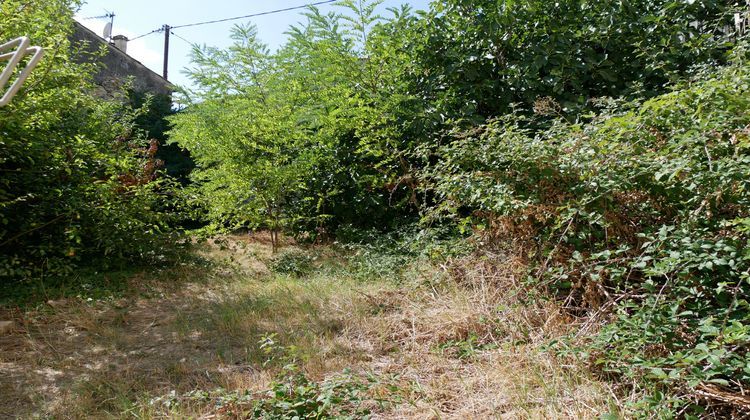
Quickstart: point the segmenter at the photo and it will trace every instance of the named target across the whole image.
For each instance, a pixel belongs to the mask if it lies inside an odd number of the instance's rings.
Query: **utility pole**
[[[162,29],[163,29],[165,34],[164,49],[164,57],[163,74],[163,78],[168,81],[168,74],[169,52],[169,44],[171,28],[170,26],[165,24]]]
[[[110,35],[108,40],[106,41],[110,42],[112,41],[112,37],[111,35],[113,27],[115,14],[114,12],[109,12],[107,16],[110,18]]]

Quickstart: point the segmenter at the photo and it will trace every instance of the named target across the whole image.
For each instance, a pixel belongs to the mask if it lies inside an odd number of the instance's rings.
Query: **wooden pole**
[[[168,81],[168,75],[169,53],[169,44],[171,28],[170,26],[165,24],[163,28],[165,34],[164,49],[164,57],[163,74],[163,78]]]

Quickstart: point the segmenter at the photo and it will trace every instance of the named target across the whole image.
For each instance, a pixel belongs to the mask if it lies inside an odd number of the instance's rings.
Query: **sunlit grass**
[[[188,397],[196,392],[212,392],[231,403],[237,394],[267,391],[286,364],[292,362],[313,381],[326,381],[347,370],[375,379],[369,396],[379,401],[362,402],[385,418],[478,418],[511,415],[515,418],[593,418],[614,410],[613,393],[578,367],[565,365],[540,349],[546,341],[565,333],[570,328],[555,304],[520,305],[512,293],[513,271],[491,271],[470,259],[450,262],[462,275],[424,260],[389,255],[378,261],[374,253],[361,258],[327,248],[286,248],[294,255],[282,269],[265,245],[239,237],[223,249],[211,244],[202,249],[203,256],[217,262],[212,269],[183,267],[152,276],[136,273],[141,290],[112,299],[66,298],[25,311],[23,331],[0,340],[14,351],[0,357],[0,370],[15,372],[14,385],[0,387],[10,395],[26,389],[25,404],[0,403],[0,412],[12,412],[22,416],[45,415],[62,418],[186,418],[216,413],[217,399]],[[271,338],[285,357],[275,357],[261,345]],[[297,271],[295,260],[309,255],[310,267]]]

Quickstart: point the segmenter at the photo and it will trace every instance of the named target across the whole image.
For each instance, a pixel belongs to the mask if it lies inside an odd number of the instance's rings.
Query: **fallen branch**
[[[725,390],[718,386],[706,384],[701,384],[696,390],[697,395],[703,398],[717,401],[737,407],[744,411],[750,411],[750,396]]]

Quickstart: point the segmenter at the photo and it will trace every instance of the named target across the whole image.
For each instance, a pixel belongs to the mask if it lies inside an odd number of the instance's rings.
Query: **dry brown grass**
[[[373,341],[381,356],[374,364],[383,373],[400,373],[405,388],[411,383],[413,401],[381,414],[385,418],[594,418],[611,411],[611,395],[607,386],[592,379],[577,366],[566,366],[554,357],[539,350],[542,344],[569,331],[572,326],[554,303],[531,303],[518,293],[516,267],[511,260],[499,266],[494,260],[472,257],[446,265],[444,281],[410,289],[397,296],[386,294],[381,300],[397,300],[389,305],[392,310],[355,329],[380,338]],[[471,348],[460,347],[466,345],[470,339]]]
[[[376,409],[375,418],[594,418],[612,410],[614,398],[606,385],[592,379],[577,365],[562,361],[540,350],[541,344],[570,331],[573,326],[554,303],[539,303],[518,292],[519,263],[477,256],[454,261],[441,267],[413,266],[413,281],[399,285],[387,279],[356,281],[344,271],[323,268],[302,279],[272,275],[264,263],[270,256],[270,248],[257,238],[243,236],[224,243],[225,249],[213,242],[202,253],[216,260],[233,261],[233,268],[209,272],[195,271],[189,267],[174,272],[179,282],[159,286],[151,297],[131,296],[114,301],[94,302],[70,298],[27,311],[3,311],[1,319],[15,319],[18,329],[0,338],[0,417],[30,417],[44,414],[56,418],[178,418],[216,415],[212,404],[187,401],[177,408],[150,403],[152,398],[196,390],[265,390],[279,367],[265,364],[258,341],[272,333],[282,345],[291,346],[304,371],[316,381],[348,369],[387,378],[399,387],[398,403]]]

